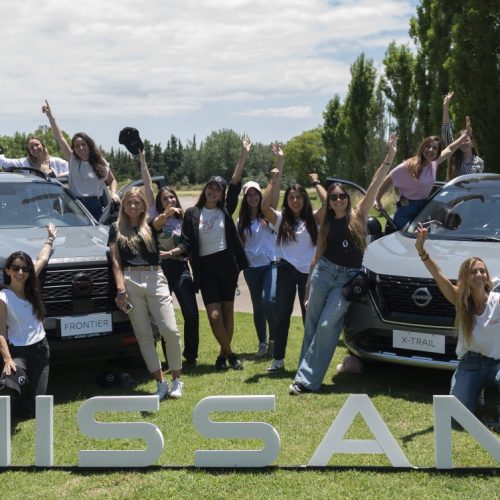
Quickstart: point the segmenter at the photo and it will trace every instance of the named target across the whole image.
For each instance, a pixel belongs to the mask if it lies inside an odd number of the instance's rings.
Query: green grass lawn
[[[212,370],[218,348],[202,311],[199,365],[184,372],[185,394],[184,399],[162,401],[159,413],[146,417],[134,413],[99,415],[99,419],[117,421],[150,421],[159,427],[165,439],[165,449],[157,465],[189,466],[194,464],[194,452],[198,449],[256,449],[262,447],[259,441],[217,440],[200,437],[192,422],[193,407],[204,397],[215,395],[276,395],[276,411],[213,415],[216,421],[264,421],[273,425],[281,436],[281,451],[274,465],[285,466],[306,464],[350,393],[367,393],[413,467],[434,467],[434,448],[432,394],[447,394],[451,373],[381,364],[367,365],[363,375],[334,375],[334,368],[347,352],[343,346],[339,346],[320,393],[294,397],[288,395],[288,386],[293,378],[302,337],[301,318],[292,318],[285,372],[270,377],[266,372],[269,361],[257,361],[252,358],[258,344],[250,314],[236,314],[234,346],[245,358],[245,370],[219,373]],[[329,466],[349,466],[345,469],[318,471],[275,469],[237,472],[233,470],[210,471],[188,468],[117,472],[93,472],[73,470],[26,471],[13,469],[0,473],[0,491],[12,498],[166,498],[359,498],[498,498],[500,491],[498,478],[491,474],[423,471],[389,472],[356,469],[356,466],[391,466],[386,456],[369,455],[333,455]],[[95,376],[106,366],[99,363],[53,368],[48,391],[55,396],[54,461],[56,465],[76,465],[80,449],[140,449],[144,445],[141,441],[92,440],[80,434],[76,421],[76,413],[82,402],[95,395],[148,394],[156,389],[142,366],[125,368],[138,383],[133,392],[122,389],[104,390],[95,384]],[[465,432],[453,431],[453,458],[455,467],[497,467],[498,463]],[[21,423],[12,437],[12,465],[32,465],[35,461],[35,424],[34,420]],[[345,437],[354,439],[373,439],[365,423],[359,415]]]

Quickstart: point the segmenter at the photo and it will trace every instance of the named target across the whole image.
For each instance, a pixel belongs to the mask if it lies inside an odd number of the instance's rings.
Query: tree
[[[322,136],[326,153],[326,164],[330,175],[335,176],[339,176],[344,170],[346,166],[346,152],[345,129],[345,124],[343,118],[343,108],[337,93],[327,104],[325,111],[323,113],[324,122]]]
[[[397,46],[393,40],[390,44],[387,50],[383,61],[384,65],[384,76],[382,80],[382,85],[383,91],[388,100],[388,111],[394,118],[396,122],[395,130],[398,134],[398,158],[403,159],[412,156],[414,148],[414,125],[416,114],[415,83],[414,84],[415,62],[415,58],[407,45]]]
[[[496,149],[500,128],[500,5],[497,0],[466,0],[460,15],[456,16],[451,35],[451,48],[444,68],[450,72],[450,87],[455,93],[452,103],[456,130],[464,128],[465,116],[471,116],[475,142],[480,155],[485,162],[487,171],[500,171]]]
[[[345,120],[346,152],[347,165],[345,174],[349,174],[350,179],[362,185],[366,183],[369,166],[367,161],[369,156],[368,145],[370,140],[369,133],[369,125],[372,120],[377,107],[374,97],[374,92],[376,81],[376,71],[371,60],[366,60],[363,52],[351,66],[351,79],[343,108]],[[344,170],[340,173],[344,176]]]
[[[304,132],[300,135],[293,138],[284,146],[285,164],[284,175],[287,183],[296,182],[305,185],[307,184],[307,177],[309,173],[318,173],[320,177],[324,179],[328,175],[325,159],[326,152],[322,136],[322,128],[320,127]]]
[[[196,176],[197,182],[206,182],[212,175],[221,175],[229,181],[240,153],[241,147],[241,138],[235,131],[227,129],[222,129],[224,130],[212,132],[201,145],[200,150],[200,159]]]

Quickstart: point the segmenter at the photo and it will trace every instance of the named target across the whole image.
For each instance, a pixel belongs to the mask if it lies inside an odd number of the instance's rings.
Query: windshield
[[[429,230],[429,237],[436,239],[459,240],[500,241],[500,191],[498,183],[479,184],[475,186],[457,184],[444,189],[437,193],[403,233],[407,235],[414,235],[418,223],[423,223]]]
[[[0,227],[43,227],[51,221],[59,227],[70,226],[85,226],[92,225],[90,219],[61,185],[43,182],[1,182],[0,187]]]

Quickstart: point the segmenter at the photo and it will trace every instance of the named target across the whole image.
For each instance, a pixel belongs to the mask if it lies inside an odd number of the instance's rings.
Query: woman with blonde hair
[[[425,249],[424,244],[429,231],[420,225],[417,229],[415,246],[422,261],[434,279],[445,298],[456,307],[456,316],[455,323],[458,330],[458,338],[456,353],[459,360],[457,368],[452,377],[450,393],[463,403],[471,412],[475,411],[480,393],[483,387],[492,385],[500,390],[500,337],[499,333],[500,317],[500,293],[492,291],[493,285],[485,262],[479,257],[469,257],[460,266],[457,283],[453,284],[442,272],[438,265]]]
[[[158,233],[152,222],[147,220],[148,208],[145,196],[140,188],[135,187],[124,193],[117,221],[110,228],[108,243],[111,253],[112,267],[117,289],[116,303],[120,309],[128,314],[144,360],[150,373],[157,383],[156,395],[161,399],[168,395],[173,398],[182,397],[183,383],[180,379],[182,367],[180,337],[176,322],[173,304],[166,279],[160,266],[160,258],[158,240]],[[154,319],[165,342],[167,358],[172,377],[171,389],[164,379],[160,361],[157,353],[150,321],[150,314]]]
[[[342,288],[360,271],[366,243],[365,237],[368,214],[373,204],[376,193],[393,160],[396,153],[397,136],[394,132],[389,139],[387,156],[374,175],[371,183],[364,197],[353,207],[348,193],[341,184],[335,183],[328,187],[327,206],[320,223],[318,243],[311,267],[308,284],[307,306],[303,341],[299,361],[299,367],[294,381],[289,387],[290,394],[295,395],[319,390],[336,348],[344,323],[344,319],[349,303],[343,294]]]
[[[406,160],[391,171],[381,183],[375,198],[375,205],[379,210],[383,209],[381,198],[392,184],[399,192],[396,211],[393,218],[398,229],[402,229],[405,225],[415,217],[426,204],[435,182],[438,165],[443,162],[459,148],[461,144],[468,140],[468,135],[464,134],[445,148],[441,148],[440,138],[436,136],[429,136],[422,141],[415,156]]]

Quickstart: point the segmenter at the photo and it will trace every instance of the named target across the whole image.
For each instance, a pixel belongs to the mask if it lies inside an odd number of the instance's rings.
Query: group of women
[[[443,150],[437,136],[425,138],[416,155],[389,171],[397,151],[397,136],[393,133],[389,138],[387,155],[375,173],[364,197],[354,206],[347,188],[335,182],[326,191],[315,174],[309,176],[322,203],[315,212],[305,188],[297,183],[287,187],[280,210],[277,209],[284,162],[281,145],[272,145],[276,163],[264,193],[256,181],[247,181],[241,189],[241,178],[252,143],[246,134],[243,138],[241,152],[229,184],[220,175],[210,177],[194,206],[184,211],[175,190],[166,186],[155,194],[143,151],[138,152],[144,189],[132,188],[122,198],[117,222],[111,225],[108,242],[117,290],[116,305],[128,314],[148,370],[155,381],[158,398],[183,396],[182,355],[186,365],[196,365],[199,345],[199,317],[195,294],[200,291],[219,351],[214,364],[216,370],[243,369],[243,359],[233,351],[234,302],[239,274],[242,270],[251,295],[258,346],[255,358],[273,357],[269,373],[283,371],[292,309],[298,291],[305,332],[296,375],[288,390],[292,396],[319,390],[337,345],[349,303],[341,290],[360,271],[366,242],[366,223],[371,206],[382,208],[381,197],[392,184],[400,192],[394,221],[400,229],[424,206],[434,183],[438,165],[451,156],[452,174],[483,170],[481,161],[472,151],[470,119],[456,140],[452,141],[448,113],[452,92],[444,99],[443,124],[446,146]],[[47,239],[34,265],[29,256],[19,252],[8,257],[4,272],[5,289],[0,293],[0,352],[4,360],[2,380],[24,403],[24,411],[32,414],[35,395],[45,393],[48,374],[48,347],[43,329],[43,307],[36,277],[47,261],[57,229],[49,225]],[[457,307],[459,365],[452,382],[452,392],[473,412],[480,388],[487,382],[500,383],[500,343],[493,338],[500,316],[500,294],[494,294],[484,261],[474,256],[463,263],[456,286],[449,281],[423,247],[427,229],[419,228],[416,239],[417,251],[447,299]],[[14,165],[38,167],[49,175],[68,175],[69,186],[97,220],[101,214],[103,190],[110,186],[112,199],[118,200],[116,178],[92,139],[82,132],[74,135],[69,145],[55,120],[47,100],[42,108],[67,161],[51,158],[39,138],[28,139],[28,156]],[[155,322],[162,337],[172,379],[171,385],[165,380],[150,322]],[[170,292],[177,296],[184,320],[184,348],[183,352]],[[16,371],[26,371],[30,392],[23,391],[19,383],[11,383]],[[237,222],[232,222],[240,191],[244,190]],[[0,157],[3,166],[12,166],[14,161]]]

